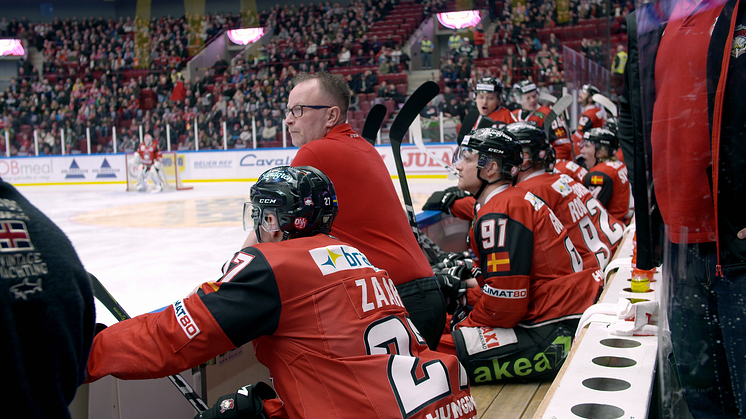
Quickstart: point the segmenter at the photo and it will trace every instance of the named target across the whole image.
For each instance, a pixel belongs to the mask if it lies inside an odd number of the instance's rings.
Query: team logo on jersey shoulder
[[[540,209],[544,204],[544,202],[540,199],[528,191],[524,197],[524,199],[530,202],[533,206],[536,211],[539,211]]]
[[[323,275],[331,274],[340,271],[367,268],[374,269],[377,273],[379,269],[373,266],[364,255],[357,249],[353,247],[345,245],[334,245],[313,249],[309,251],[312,258]]]
[[[734,33],[734,37],[731,54],[733,58],[737,58],[741,56],[746,50],[746,26],[739,24],[735,29]]]
[[[602,185],[603,185],[603,177],[599,175],[593,175],[591,178],[591,182],[590,180],[591,185],[597,185],[595,186]]]
[[[551,186],[554,189],[564,197],[568,196],[572,192],[572,188],[571,188],[567,179],[565,178],[570,178],[566,175],[562,174],[559,179],[554,182]]]

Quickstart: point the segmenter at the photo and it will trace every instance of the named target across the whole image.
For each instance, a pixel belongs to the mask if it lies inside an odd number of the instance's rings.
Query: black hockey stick
[[[480,114],[477,110],[473,110],[467,114],[464,118],[460,129],[457,136],[457,145],[460,145],[464,137],[472,130],[476,123],[479,118]]]
[[[101,302],[118,321],[126,320],[131,318],[121,306],[111,295],[99,280],[92,274],[88,272],[95,297]],[[210,408],[199,396],[183,377],[179,373],[168,377],[171,382],[177,387],[182,394],[198,412],[206,411]]]
[[[437,262],[436,253],[434,249],[426,242],[422,239],[415,215],[401,155],[401,143],[403,138],[409,127],[419,114],[435,96],[437,96],[440,90],[438,84],[432,81],[427,81],[420,86],[410,97],[406,102],[391,125],[389,136],[398,175],[401,187],[405,208],[410,225],[418,243],[431,263]]]
[[[377,135],[386,116],[387,108],[381,104],[376,104],[371,109],[366,117],[361,136],[374,146],[376,143]]]

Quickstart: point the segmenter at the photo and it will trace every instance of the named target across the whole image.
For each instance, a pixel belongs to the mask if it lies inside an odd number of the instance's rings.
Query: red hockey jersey
[[[148,166],[153,164],[155,160],[161,159],[161,153],[158,148],[157,143],[153,142],[148,146],[145,142],[141,142],[136,152],[141,155],[140,156],[141,163]]]
[[[578,145],[583,138],[584,133],[593,128],[600,128],[604,126],[605,122],[605,111],[599,109],[594,105],[589,105],[584,108],[584,111],[579,118],[576,132],[573,135],[573,141]]]
[[[609,215],[607,211],[586,187],[564,174],[560,175],[537,172],[530,177],[520,182],[519,187],[527,190],[543,200],[551,209],[566,228],[569,236],[583,258],[585,269],[597,264],[603,271],[609,263],[617,246],[621,241],[624,234],[624,225]]]
[[[497,109],[488,115],[488,118],[495,122],[495,126],[499,127],[513,122],[513,119],[510,110],[504,107],[500,106]],[[473,130],[477,128],[482,117],[481,114],[475,124]]]
[[[446,417],[456,413],[466,418],[477,417],[464,370],[456,357],[429,350],[410,320],[394,285],[386,271],[375,268],[360,251],[329,236],[317,235],[275,243],[262,243],[236,253],[225,267],[223,276],[216,282],[203,283],[197,293],[175,303],[159,313],[147,314],[113,325],[96,336],[88,364],[89,381],[93,381],[109,374],[126,379],[140,379],[166,376],[197,365],[223,352],[252,341],[258,360],[269,368],[277,392],[290,418],[407,418]]]
[[[563,155],[571,156],[570,141],[562,115],[558,115],[552,122],[551,129],[549,132],[549,140],[555,150],[558,158],[566,158],[559,155]],[[524,121],[532,121],[537,123],[539,127],[544,128],[544,122],[551,109],[546,106],[540,106],[535,110],[530,112],[522,109],[517,109],[512,112],[513,122]]]
[[[564,159],[557,159],[554,168],[554,172],[560,174],[565,174],[569,176],[574,180],[582,184],[585,182],[585,177],[588,173],[587,169],[570,160]]]
[[[631,191],[627,176],[627,169],[625,164],[619,161],[605,161],[592,168],[586,176],[584,184],[592,193],[607,209],[610,215],[628,225],[634,211],[634,205],[632,201]]]
[[[510,187],[506,185],[492,192],[486,202],[478,211],[469,233],[471,247],[477,258],[475,265],[481,267],[481,275],[476,278],[482,286],[478,300],[469,315],[458,327],[473,327],[482,326],[512,328],[519,324],[535,325],[558,319],[579,318],[586,309],[595,302],[603,285],[603,274],[595,263],[593,267],[584,267],[583,261],[563,225],[543,201],[520,187]]]

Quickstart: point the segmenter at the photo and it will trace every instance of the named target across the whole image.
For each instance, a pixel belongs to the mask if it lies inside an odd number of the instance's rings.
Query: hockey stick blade
[[[573,100],[571,95],[565,94],[557,100],[553,106],[552,105],[552,110],[556,115],[560,115],[568,109],[572,103]]]
[[[477,110],[473,110],[467,114],[464,118],[460,129],[457,136],[457,145],[460,145],[464,137],[472,130],[480,116],[479,112]]]
[[[104,286],[94,275],[88,272],[95,298],[99,300],[118,321],[126,320],[131,318],[127,313],[108,291]],[[199,412],[206,411],[209,407],[179,373],[168,377],[171,382],[175,385],[191,405]]]
[[[377,135],[386,116],[387,108],[382,104],[376,104],[370,110],[365,120],[362,132],[362,137],[374,146],[375,144]]]
[[[539,96],[539,100],[544,102],[548,102],[553,104],[557,102],[558,98],[548,93],[544,92],[542,92]]]
[[[552,124],[557,117],[565,112],[569,107],[572,103],[572,95],[566,94],[557,100],[552,108],[545,118],[543,123],[546,134],[549,136]]]
[[[489,128],[494,126],[495,125],[495,121],[494,121],[488,117],[483,117],[479,119],[479,123],[475,129]]]
[[[390,128],[390,137],[392,144],[395,140],[400,144],[409,127],[419,114],[435,96],[437,96],[440,90],[438,84],[432,81],[428,81],[419,86],[405,103],[397,115]]]
[[[436,261],[435,252],[421,237],[421,233],[417,224],[411,197],[408,185],[401,155],[401,142],[405,134],[414,121],[416,121],[419,114],[435,96],[439,93],[440,89],[436,82],[428,81],[423,84],[411,95],[402,108],[392,124],[390,131],[390,141],[399,179],[407,217],[416,240],[431,263]]]
[[[432,151],[428,150],[422,139],[422,133],[420,117],[419,114],[410,127],[410,136],[417,147],[431,159],[445,169],[448,173],[448,180],[455,180],[458,176],[457,170],[436,156]]]
[[[617,110],[617,106],[610,99],[603,95],[599,94],[594,94],[592,98],[594,101],[599,103],[616,118],[618,115]]]

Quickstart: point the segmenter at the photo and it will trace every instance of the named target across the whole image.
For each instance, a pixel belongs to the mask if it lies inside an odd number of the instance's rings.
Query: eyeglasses
[[[290,108],[284,109],[284,113],[286,118],[291,112],[294,118],[299,118],[303,116],[303,108],[320,109],[331,108],[331,106],[322,106],[302,105],[297,105]]]

